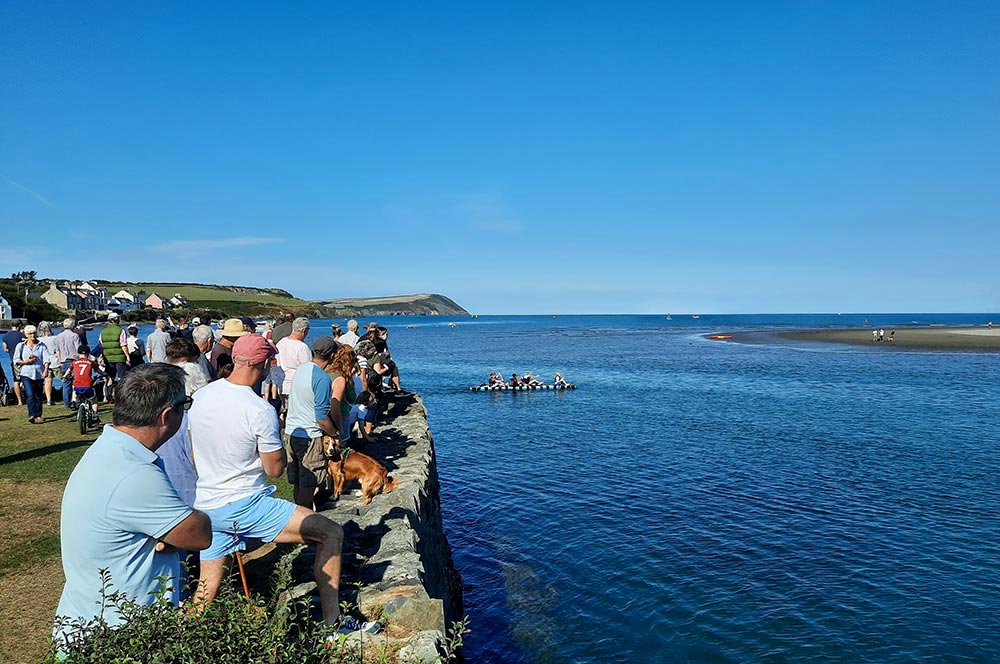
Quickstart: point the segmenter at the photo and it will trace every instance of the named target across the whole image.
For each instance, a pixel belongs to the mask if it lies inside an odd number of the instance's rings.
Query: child
[[[82,344],[78,349],[78,358],[72,362],[63,377],[66,381],[71,375],[73,386],[78,402],[88,398],[95,399],[93,379],[94,372],[102,376],[106,376],[89,356],[90,350],[88,346]],[[95,420],[99,423],[98,404],[94,399],[92,406]]]

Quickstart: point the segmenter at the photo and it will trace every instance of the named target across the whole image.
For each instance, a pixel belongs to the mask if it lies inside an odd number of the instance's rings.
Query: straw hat
[[[221,336],[226,337],[241,337],[247,333],[241,320],[237,318],[226,319],[224,326],[221,331]]]

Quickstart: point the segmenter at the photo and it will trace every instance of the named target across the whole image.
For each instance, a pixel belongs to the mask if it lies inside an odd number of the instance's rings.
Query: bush
[[[139,605],[113,589],[107,570],[102,570],[102,606],[116,608],[122,619],[121,624],[111,627],[100,618],[89,621],[70,621],[58,616],[55,623],[68,635],[69,644],[58,653],[53,643],[43,663],[67,662],[71,664],[114,662],[157,663],[281,664],[310,663],[359,664],[363,662],[396,662],[396,648],[378,637],[365,637],[360,644],[355,640],[350,641],[313,616],[308,597],[291,602],[283,601],[282,594],[290,585],[290,566],[279,564],[275,574],[274,590],[268,600],[258,596],[249,599],[224,583],[216,599],[201,613],[190,613],[173,605],[170,600],[169,579],[160,578],[161,588],[150,606]],[[447,661],[455,657],[467,623],[455,624],[455,632],[445,645]]]

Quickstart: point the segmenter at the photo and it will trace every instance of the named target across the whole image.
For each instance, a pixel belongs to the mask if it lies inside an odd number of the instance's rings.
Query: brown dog
[[[335,440],[325,437],[325,444],[327,455],[330,459],[328,463],[328,469],[333,485],[333,499],[336,500],[341,494],[345,483],[357,479],[360,483],[365,506],[371,502],[373,496],[380,491],[387,493],[398,487],[398,481],[388,474],[387,469],[370,456],[351,450],[344,455]]]

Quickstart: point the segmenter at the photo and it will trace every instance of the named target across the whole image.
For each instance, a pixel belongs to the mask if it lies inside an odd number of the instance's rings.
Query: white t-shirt
[[[193,455],[198,474],[196,489],[195,508],[202,510],[214,509],[266,489],[265,473],[258,454],[282,450],[278,418],[274,407],[254,393],[250,387],[236,385],[224,379],[216,381],[197,391],[189,414]]]
[[[281,386],[281,394],[289,394],[291,384],[296,368],[301,365],[312,361],[312,353],[308,345],[302,341],[286,337],[276,343],[278,364],[284,372],[284,379]]]

